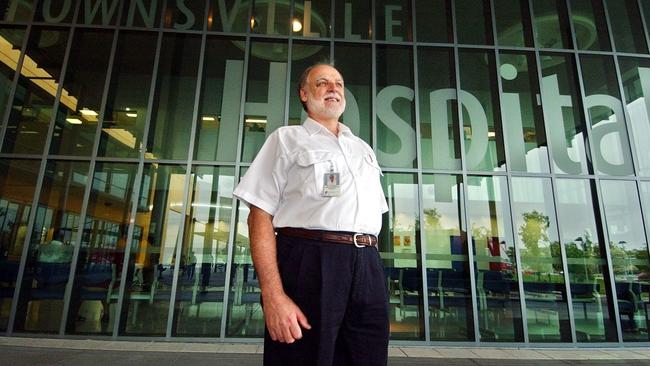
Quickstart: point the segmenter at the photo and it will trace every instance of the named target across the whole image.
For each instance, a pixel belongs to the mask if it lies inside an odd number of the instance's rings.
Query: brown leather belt
[[[376,247],[378,242],[376,236],[369,234],[358,233],[340,232],[320,230],[314,230],[298,228],[284,227],[286,228],[277,228],[276,232],[281,235],[286,236],[321,241],[337,243],[350,244],[354,245],[358,247],[371,246]]]

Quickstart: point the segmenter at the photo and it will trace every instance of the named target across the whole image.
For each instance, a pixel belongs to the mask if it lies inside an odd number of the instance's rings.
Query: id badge
[[[329,172],[324,174],[324,179],[323,196],[328,197],[333,197],[341,195],[340,176],[338,172]]]

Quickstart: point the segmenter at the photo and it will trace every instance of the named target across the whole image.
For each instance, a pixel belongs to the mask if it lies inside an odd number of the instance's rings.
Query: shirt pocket
[[[298,155],[297,161],[297,165],[306,170],[307,175],[301,175],[307,177],[304,187],[305,187],[306,193],[311,193],[312,195],[321,196],[324,184],[324,180],[325,174],[331,171],[336,172],[340,172],[336,163],[337,158],[336,154],[328,151],[317,150],[315,151],[307,151]]]
[[[364,153],[363,164],[363,168],[368,170],[371,174],[374,173],[378,173],[380,177],[384,175],[383,174],[380,167],[377,162],[376,159],[372,153],[366,153],[365,155]]]

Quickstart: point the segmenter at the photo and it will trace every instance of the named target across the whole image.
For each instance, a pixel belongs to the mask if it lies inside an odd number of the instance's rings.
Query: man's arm
[[[258,207],[251,205],[248,220],[249,233],[251,242],[251,250],[253,262],[260,281],[263,303],[263,309],[266,325],[273,340],[281,342],[292,343],[302,337],[301,326],[306,329],[312,329],[305,316],[298,307],[284,292],[277,263],[276,250],[276,242],[274,230],[272,223],[272,216]]]

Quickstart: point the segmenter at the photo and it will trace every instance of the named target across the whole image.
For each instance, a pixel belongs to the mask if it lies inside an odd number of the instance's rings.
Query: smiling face
[[[333,67],[326,65],[318,65],[310,71],[305,84],[300,90],[300,99],[305,103],[308,114],[317,121],[324,120],[338,119],[345,109],[346,103],[344,93],[344,84],[343,79],[339,72]]]

